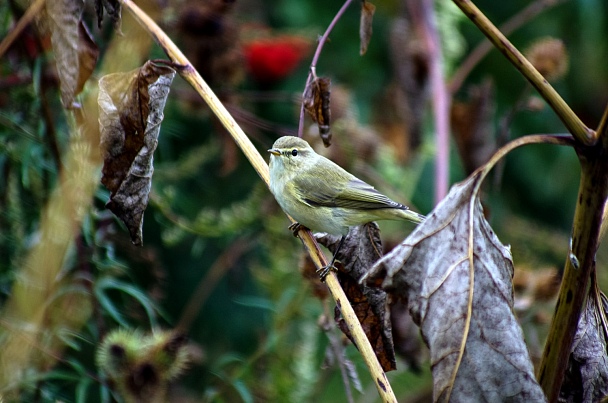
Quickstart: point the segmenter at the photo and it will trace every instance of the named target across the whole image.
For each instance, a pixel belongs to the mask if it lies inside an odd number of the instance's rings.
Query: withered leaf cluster
[[[43,31],[48,30],[54,51],[60,85],[61,98],[64,106],[69,109],[75,106],[75,98],[82,90],[86,82],[93,72],[99,56],[99,51],[86,26],[81,20],[85,2],[72,0],[46,1],[46,8],[40,19],[40,25]]]
[[[55,0],[45,2],[45,8],[38,18],[38,25],[42,32],[50,34],[60,86],[61,99],[65,108],[70,109],[78,106],[74,99],[83,89],[84,85],[90,77],[96,65],[99,55],[99,50],[82,18],[85,2],[81,0]],[[117,28],[121,18],[121,8],[118,0],[93,0],[98,19],[98,26],[102,25],[104,8]]]
[[[127,73],[116,73],[105,76],[99,81],[99,96],[98,101],[100,113],[99,119],[101,134],[101,144],[103,155],[102,183],[111,191],[111,196],[106,206],[125,223],[130,233],[132,242],[137,245],[142,245],[142,235],[143,215],[148,202],[153,170],[153,154],[156,148],[161,123],[163,119],[163,110],[175,72],[171,67],[148,61],[140,68]]]
[[[407,303],[414,320],[420,327],[424,341],[429,347],[434,383],[434,401],[544,401],[544,395],[534,376],[533,368],[521,329],[513,313],[513,291],[511,282],[513,271],[510,250],[500,242],[485,219],[477,194],[480,178],[479,173],[454,186],[448,195],[413,233],[375,265],[364,280],[369,284],[379,285],[387,292]]]

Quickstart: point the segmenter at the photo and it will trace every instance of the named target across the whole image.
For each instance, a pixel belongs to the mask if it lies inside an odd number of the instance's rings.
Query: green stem
[[[572,347],[573,340],[576,333],[581,313],[584,308],[589,291],[589,281],[595,267],[595,256],[597,248],[603,209],[608,191],[606,176],[608,169],[608,159],[603,151],[590,158],[581,155],[582,173],[574,220],[571,250],[567,259],[554,317],[549,332],[538,371],[539,382],[546,394],[549,402],[557,401]]]
[[[507,58],[538,91],[556,113],[571,134],[581,143],[587,145],[592,145],[596,143],[598,138],[596,132],[590,129],[584,124],[555,90],[541,74],[536,69],[472,2],[468,0],[452,0],[467,16]]]
[[[581,313],[584,309],[589,292],[590,279],[595,271],[595,257],[601,234],[601,223],[608,190],[608,107],[597,130],[601,140],[596,146],[583,148],[578,151],[582,172],[572,232],[571,250],[567,259],[554,317],[552,321],[538,371],[539,382],[545,393],[549,402],[557,401],[572,349],[572,343],[578,327]]]

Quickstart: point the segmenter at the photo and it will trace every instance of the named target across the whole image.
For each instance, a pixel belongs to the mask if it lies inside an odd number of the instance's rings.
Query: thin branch
[[[249,139],[203,79],[180,50],[149,16],[130,0],[122,0],[123,6],[131,12],[138,21],[153,37],[171,59],[175,63],[181,66],[179,73],[203,98],[234,139],[263,181],[269,185],[269,169],[266,163]],[[381,398],[386,402],[397,402],[396,398],[370,343],[355,313],[339,283],[335,273],[331,272],[326,279],[326,283],[346,322],[358,348],[370,371]],[[307,231],[299,231],[299,236],[318,269],[327,266],[327,260],[314,239],[311,232]]]
[[[495,152],[493,156],[483,165],[476,170],[484,170],[484,176],[511,151],[522,146],[532,144],[550,144],[575,147],[576,144],[573,138],[569,135],[533,134],[520,137],[508,143]]]
[[[501,147],[510,140],[511,125],[516,115],[523,110],[526,105],[529,98],[532,88],[527,82],[524,87],[513,106],[500,118],[498,125],[498,132],[496,139],[498,147]],[[493,183],[494,189],[499,189],[501,185],[503,172],[504,172],[504,161],[501,161],[496,168]]]
[[[197,315],[219,281],[243,254],[250,248],[252,244],[251,240],[237,239],[219,256],[201,279],[196,289],[192,294],[188,303],[184,309],[176,328],[182,331],[187,331],[190,327]]]
[[[346,395],[346,401],[349,403],[355,403],[352,394],[350,378],[348,372],[348,368],[346,367],[344,350],[345,348],[339,337],[336,334],[336,327],[331,325],[330,316],[326,314],[322,317],[320,325],[321,329],[325,332],[329,341],[329,345],[328,347],[335,358],[338,367],[341,375],[343,385]]]
[[[30,5],[30,6],[14,27],[0,43],[0,59],[12,44],[40,11],[44,5],[46,0],[37,0]]]
[[[460,89],[464,81],[479,62],[494,48],[492,44],[489,40],[485,39],[474,48],[460,65],[458,69],[453,75],[448,85],[449,90],[453,95]],[[568,0],[537,0],[529,5],[513,16],[498,28],[505,36],[509,35],[533,19],[548,8],[555,6]]]
[[[597,133],[586,126],[548,82],[521,53],[515,47],[470,0],[453,0],[456,4],[469,18],[488,38],[496,48],[502,52],[507,58],[538,91],[560,118],[570,133],[581,143],[587,145],[592,145],[596,143],[598,138]]]
[[[346,0],[331,22],[323,35],[319,38],[318,45],[312,59],[308,77],[306,81],[304,92],[305,93],[309,86],[313,77],[316,77],[316,66],[324,45],[328,39],[329,35],[348,7],[349,7],[353,0]],[[303,137],[304,117],[304,102],[301,100],[301,107],[299,119],[298,132],[298,137]]]

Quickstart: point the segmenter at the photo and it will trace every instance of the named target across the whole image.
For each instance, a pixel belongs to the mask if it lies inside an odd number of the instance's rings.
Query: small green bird
[[[304,139],[291,136],[285,136],[277,139],[270,151],[270,189],[282,209],[300,224],[312,230],[342,236],[339,249],[350,227],[360,225],[377,220],[407,220],[416,223],[422,223],[426,217],[412,211],[408,207],[394,201],[379,192],[370,185],[351,174],[330,160],[316,153]]]

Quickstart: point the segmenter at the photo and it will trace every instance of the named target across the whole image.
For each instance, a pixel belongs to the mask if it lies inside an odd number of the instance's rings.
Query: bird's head
[[[317,156],[318,156],[306,141],[300,138],[292,136],[284,136],[276,140],[271,149],[267,150],[271,155],[270,159],[271,169],[282,168],[288,171],[293,171],[293,173],[311,164],[314,164]]]

